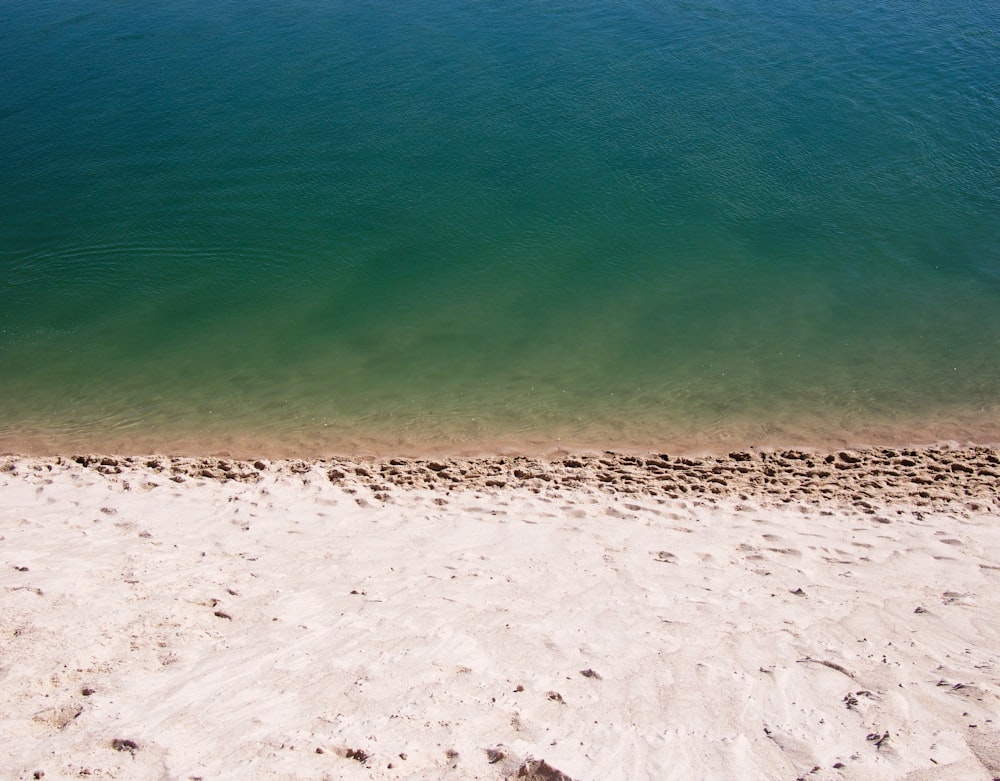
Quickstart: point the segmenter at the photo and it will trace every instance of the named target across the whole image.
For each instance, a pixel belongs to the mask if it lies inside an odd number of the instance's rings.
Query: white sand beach
[[[592,455],[543,459],[237,461],[157,457],[0,457],[0,779],[97,779],[670,779],[996,779],[1000,774],[1000,461],[996,449],[949,446],[904,450],[745,453],[703,458]]]

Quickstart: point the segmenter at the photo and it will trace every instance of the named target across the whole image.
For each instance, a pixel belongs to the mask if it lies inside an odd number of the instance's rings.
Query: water
[[[585,3],[562,0],[379,2],[208,0],[125,4],[108,0],[0,2],[0,437],[5,448],[247,449],[288,451],[535,448],[563,445],[660,447],[941,437],[997,438],[1000,414],[1000,6],[992,2],[877,4],[855,0],[711,0]]]

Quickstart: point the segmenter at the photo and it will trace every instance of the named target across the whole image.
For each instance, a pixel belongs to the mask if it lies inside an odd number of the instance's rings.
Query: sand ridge
[[[594,454],[543,459],[333,459],[269,461],[122,456],[0,459],[0,729],[0,778],[68,778],[625,779],[705,778],[790,779],[990,779],[1000,775],[1000,526],[994,448],[944,446],[817,453],[780,451],[703,458]]]
[[[476,490],[518,488],[534,490],[594,487],[609,493],[642,493],[675,499],[694,496],[750,498],[781,503],[799,502],[812,505],[831,502],[874,513],[876,507],[906,502],[917,508],[943,508],[965,503],[974,512],[997,502],[1000,477],[1000,451],[992,447],[940,445],[916,448],[871,448],[824,453],[801,450],[736,451],[727,455],[698,457],[661,454],[637,455],[612,452],[544,458],[512,456],[425,459],[383,458],[335,458],[306,460],[248,461],[218,457],[196,458],[191,457],[79,455],[68,459],[109,476],[150,469],[177,482],[190,478],[255,481],[270,470],[282,474],[301,474],[318,468],[335,484],[365,486],[382,495],[396,488],[463,489]],[[39,464],[61,465],[65,459],[28,459],[36,470]],[[14,469],[17,457],[0,457],[0,469]]]

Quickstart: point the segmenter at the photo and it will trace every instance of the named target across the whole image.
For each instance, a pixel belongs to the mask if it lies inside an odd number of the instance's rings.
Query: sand
[[[995,448],[944,446],[835,452],[771,451],[698,458],[597,454],[542,458],[261,461],[102,456],[0,457],[0,779],[505,779],[993,779],[1000,774],[1000,456]]]

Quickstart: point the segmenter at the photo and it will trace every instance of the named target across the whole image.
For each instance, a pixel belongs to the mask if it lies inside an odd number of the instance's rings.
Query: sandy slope
[[[718,459],[579,457],[552,463],[519,459],[441,462],[335,461],[258,463],[152,458],[0,458],[0,777],[159,779],[484,779],[557,777],[524,761],[542,759],[572,779],[989,779],[1000,776],[1000,524],[995,449],[832,454],[744,454]]]

